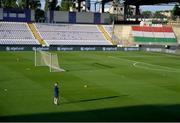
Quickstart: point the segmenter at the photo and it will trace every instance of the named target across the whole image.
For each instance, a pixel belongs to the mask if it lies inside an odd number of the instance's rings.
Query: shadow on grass
[[[66,69],[66,72],[76,72],[76,71],[90,71],[91,70],[92,71],[93,69],[90,68],[78,68],[76,69],[75,67],[74,69]],[[95,70],[95,69],[94,70]]]
[[[93,99],[80,100],[76,101],[64,102],[62,103],[65,104],[77,103],[84,102],[95,101],[99,100],[103,100],[117,98],[121,96],[108,96],[110,97],[95,98]],[[126,96],[127,95],[122,95],[122,96]]]
[[[105,69],[110,68],[115,68],[112,66],[100,63],[93,63],[92,66],[99,68]]]
[[[0,117],[0,121],[65,121],[92,121],[130,121],[128,122],[137,121],[137,122],[144,121],[149,121],[153,122],[154,121],[158,121],[167,122],[167,121],[171,122],[176,121],[176,122],[180,121],[180,105],[168,105],[164,106],[158,105],[144,105],[140,106],[122,107],[116,108],[102,109],[85,111],[69,112],[50,113],[32,114],[26,115],[8,116],[4,117]]]
[[[71,69],[66,69],[66,72],[81,71],[91,71],[99,69],[110,69],[115,67],[108,65],[100,63],[92,63],[91,66],[93,67],[81,68],[74,68],[76,69],[69,68]]]

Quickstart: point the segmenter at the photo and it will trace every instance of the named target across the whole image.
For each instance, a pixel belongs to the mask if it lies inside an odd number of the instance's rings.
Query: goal
[[[48,66],[51,73],[52,72],[61,72],[65,71],[64,69],[60,68],[58,60],[58,58],[57,54],[48,52],[46,51],[39,51],[35,50],[35,66]]]

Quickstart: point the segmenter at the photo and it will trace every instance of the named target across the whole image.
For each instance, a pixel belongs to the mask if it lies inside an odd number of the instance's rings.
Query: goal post
[[[58,58],[57,54],[48,52],[46,51],[39,51],[35,50],[35,59],[34,63],[35,61],[35,66],[47,66],[49,67],[49,71],[52,72],[61,72],[65,71],[64,69],[60,68],[58,60]]]

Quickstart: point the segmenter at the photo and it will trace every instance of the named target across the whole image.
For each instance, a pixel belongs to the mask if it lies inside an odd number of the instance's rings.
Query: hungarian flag
[[[176,43],[177,41],[176,37],[173,31],[172,27],[156,27],[140,26],[132,26],[132,36],[134,37],[134,41],[140,43]]]

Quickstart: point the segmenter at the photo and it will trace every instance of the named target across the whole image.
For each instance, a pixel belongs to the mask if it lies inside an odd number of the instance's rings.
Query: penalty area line
[[[170,67],[158,65],[148,63],[144,62],[141,62],[133,60],[126,59],[112,56],[107,56],[110,58],[118,59],[123,60],[127,62],[130,62],[134,67],[139,68],[151,70],[157,71],[161,71],[174,72],[180,72],[180,70],[178,69],[177,69]],[[156,68],[152,68],[149,66],[156,67],[158,67]],[[141,64],[143,65],[139,65],[137,64]],[[145,65],[147,66],[142,66],[144,65],[143,64]],[[161,68],[157,68],[159,67],[161,67]]]

